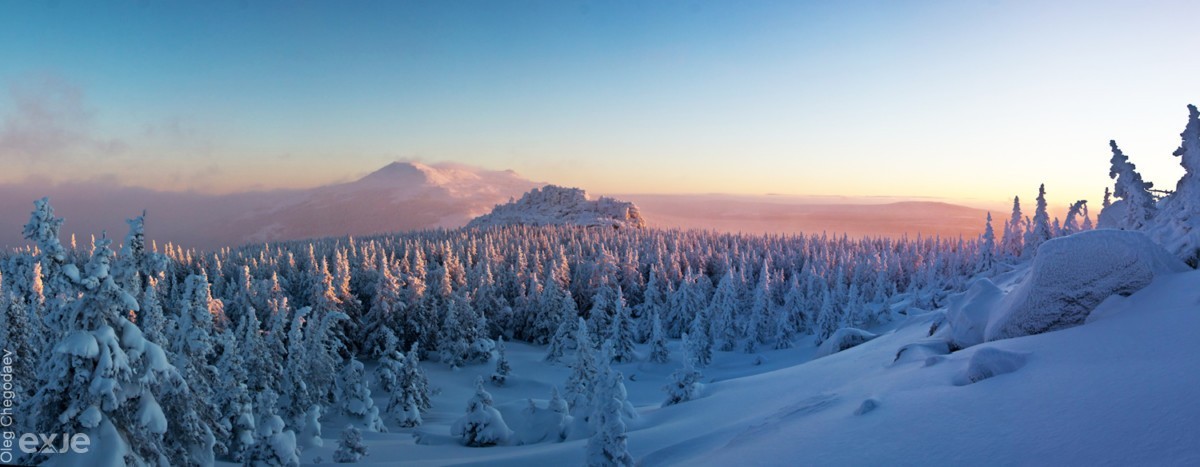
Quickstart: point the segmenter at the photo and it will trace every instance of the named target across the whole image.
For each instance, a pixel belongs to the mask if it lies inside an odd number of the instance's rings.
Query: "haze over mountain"
[[[59,216],[68,218],[63,234],[91,235],[105,230],[118,237],[125,234],[124,220],[147,209],[147,236],[160,242],[170,241],[188,247],[211,249],[254,242],[346,235],[358,235],[419,229],[460,227],[472,218],[539,185],[510,171],[495,171],[448,163],[427,165],[415,162],[394,162],[356,181],[306,189],[212,195],[189,192],[174,192],[115,186],[102,182],[79,182],[50,185],[33,182],[0,186],[0,245],[15,246],[25,244],[20,232],[35,199],[50,195]]]
[[[471,219],[542,185],[511,171],[498,171],[451,163],[394,162],[357,180],[305,189],[249,192],[219,195],[122,187],[106,179],[52,184],[36,180],[0,186],[0,246],[11,247],[26,245],[20,234],[34,200],[49,195],[59,215],[67,218],[63,238],[76,233],[82,246],[92,234],[124,235],[126,227],[123,220],[147,210],[147,236],[161,243],[170,241],[182,246],[209,249],[268,241],[344,235],[364,235],[417,229],[462,227]],[[618,199],[636,203],[647,226],[755,233],[845,233],[851,236],[917,234],[952,236],[972,236],[981,232],[985,211],[941,202],[881,200],[874,198],[835,198],[733,195],[617,195]]]
[[[902,198],[763,196],[710,194],[685,195],[624,194],[616,197],[636,203],[652,227],[707,229],[728,232],[757,233],[844,233],[852,237],[870,236],[929,235],[974,237],[982,232],[987,210],[938,201],[915,200]]]

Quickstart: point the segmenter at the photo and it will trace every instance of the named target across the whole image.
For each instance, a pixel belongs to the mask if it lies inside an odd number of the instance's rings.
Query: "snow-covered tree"
[[[701,381],[702,373],[694,367],[692,358],[684,358],[682,367],[673,372],[670,378],[670,382],[662,388],[667,394],[667,398],[662,405],[667,406],[676,404],[694,399],[698,397],[703,388]]]
[[[217,370],[210,362],[215,350],[214,327],[214,320],[220,310],[216,300],[211,297],[207,276],[201,275],[189,275],[184,284],[185,290],[179,301],[179,314],[175,320],[175,326],[169,339],[172,347],[171,359],[174,365],[188,383],[193,400],[186,402],[194,407],[204,423],[212,428],[217,439],[227,439],[228,433],[222,432],[222,424],[216,422],[221,409],[216,405],[217,399],[214,391],[217,385]]]
[[[617,371],[608,371],[600,381],[594,395],[595,407],[589,420],[592,431],[587,443],[587,466],[634,466],[634,461],[627,448],[626,426],[621,416],[625,410],[623,375]]]
[[[985,231],[981,237],[981,243],[980,247],[979,260],[982,269],[986,269],[991,267],[995,260],[996,254],[996,239],[995,232],[992,225],[992,216],[990,210],[986,217]]]
[[[711,337],[711,326],[708,314],[707,308],[702,308],[697,311],[690,326],[689,331],[690,338],[687,342],[697,365],[703,367],[711,363],[713,354],[713,345]]]
[[[112,252],[108,238],[95,241],[91,257],[78,281],[81,294],[57,323],[62,334],[39,370],[39,389],[19,412],[27,414],[25,424],[30,433],[81,433],[89,435],[93,449],[99,452],[120,453],[118,461],[126,464],[167,463],[167,448],[162,439],[167,427],[167,419],[148,380],[155,373],[168,373],[173,371],[157,344],[146,341],[141,332],[127,317],[140,308],[134,297],[118,286],[110,275]],[[207,454],[197,453],[200,459],[212,460],[211,443]],[[61,264],[54,270],[64,275],[65,265]],[[54,282],[67,284],[67,280],[49,278]],[[31,225],[36,223],[39,213],[35,211]],[[44,460],[38,455],[32,461]],[[52,212],[47,205],[44,212]]]
[[[1135,166],[1117,145],[1116,141],[1110,141],[1110,145],[1113,155],[1111,159],[1110,178],[1115,179],[1113,194],[1121,200],[1105,208],[1101,213],[1100,228],[1117,228],[1129,230],[1139,230],[1145,228],[1156,212],[1156,204],[1153,194],[1149,191],[1154,187],[1151,182],[1144,181]]]
[[[503,338],[501,337],[496,343],[496,361],[494,370],[490,378],[492,382],[498,386],[504,386],[511,371],[511,367],[507,359],[505,349]]]
[[[454,422],[451,428],[450,434],[458,439],[465,445],[471,447],[483,447],[506,443],[512,435],[512,431],[508,428],[501,415],[493,406],[492,396],[484,388],[483,380],[480,376],[476,381],[476,391],[468,403],[465,415]]]
[[[1200,115],[1195,105],[1188,105],[1189,117],[1187,125],[1181,135],[1182,140],[1179,148],[1174,151],[1172,155],[1179,157],[1185,173],[1177,183],[1175,191],[1160,202],[1161,208],[1149,232],[1150,236],[1192,266],[1200,265]]]
[[[773,314],[775,308],[772,296],[771,284],[772,280],[768,262],[764,260],[758,283],[755,289],[749,319],[750,325],[747,331],[747,339],[755,344],[747,344],[744,350],[748,353],[753,353],[757,351],[757,346],[768,343],[774,334],[774,318]]]
[[[618,298],[615,311],[607,334],[613,345],[612,361],[619,363],[634,361],[634,347],[635,343],[634,328],[629,312],[624,300],[622,290],[618,288]]]
[[[587,327],[582,318],[578,318],[579,322],[576,338],[576,358],[572,365],[572,370],[564,387],[565,396],[572,411],[572,415],[579,417],[586,417],[590,402],[590,397],[592,393],[592,387],[597,375],[597,364]]]
[[[734,283],[733,271],[729,270],[722,277],[712,298],[709,312],[712,324],[713,336],[718,350],[725,351],[733,351],[740,339],[741,335],[738,310],[740,306],[738,292]]]
[[[408,387],[412,389],[415,403],[420,411],[425,411],[433,407],[431,401],[432,391],[427,375],[421,367],[418,355],[418,347],[416,342],[407,354],[403,367],[403,373],[399,381],[400,387]]]
[[[781,312],[776,314],[775,333],[774,339],[775,343],[774,349],[785,349],[792,348],[795,337],[798,332],[795,327],[794,322],[786,313]]]
[[[407,367],[408,361],[402,353],[396,350],[389,350],[380,359],[377,374],[382,389],[389,394],[388,404],[385,409],[386,413],[402,427],[413,427],[421,425],[423,421],[420,413],[423,409],[420,404],[422,395],[428,397],[428,393],[421,394],[421,388],[427,388],[423,380],[423,373],[419,373],[419,369],[411,369]],[[389,348],[394,349],[396,340],[393,336],[389,341]]]
[[[1024,247],[1023,242],[1024,233],[1023,220],[1019,197],[1014,197],[1012,214],[1010,220],[1005,223],[1005,229],[1000,250],[1005,257],[1011,260],[1022,256]]]
[[[403,300],[400,282],[393,272],[385,257],[381,257],[378,268],[379,280],[376,284],[368,312],[363,318],[363,323],[359,328],[361,348],[368,355],[378,357],[385,347],[388,334],[394,337],[401,324],[407,310]]]
[[[417,388],[410,384],[407,385],[399,384],[394,387],[389,396],[389,400],[386,411],[395,422],[404,428],[409,428],[419,426],[423,423],[423,419],[421,415],[421,409],[419,405]]]
[[[1171,154],[1180,158],[1180,165],[1185,169],[1185,173],[1176,185],[1175,195],[1179,201],[1187,205],[1186,210],[1194,214],[1200,211],[1200,112],[1195,105],[1188,104],[1189,116],[1184,130],[1180,135],[1182,140],[1180,146]]]
[[[784,297],[783,305],[780,311],[781,318],[790,322],[795,332],[805,332],[809,331],[812,325],[811,318],[807,313],[806,299],[803,288],[800,283],[799,273],[794,273],[789,282],[789,287]]]
[[[1047,208],[1045,185],[1041,184],[1039,189],[1030,237],[1025,243],[1024,252],[1027,256],[1035,254],[1038,247],[1053,236],[1054,230],[1050,224]]]
[[[59,241],[58,235],[64,220],[55,216],[47,197],[37,200],[29,222],[24,226],[23,237],[35,243],[39,252],[38,256],[45,302],[44,306],[43,319],[50,341],[57,341],[73,323],[68,323],[72,309],[67,303],[77,295],[77,284],[81,278],[78,268],[70,259],[68,252]]]
[[[569,300],[564,312],[564,315],[550,342],[545,360],[549,362],[559,362],[570,351],[574,351],[578,345],[576,338],[579,332],[581,320],[575,311],[573,300]]]
[[[32,321],[28,306],[24,298],[0,289],[0,348],[17,356],[8,367],[12,375],[6,375],[5,383],[11,383],[11,388],[4,388],[17,396],[13,402],[20,403],[36,389],[36,362],[42,343],[37,341],[38,333]]]
[[[556,414],[557,418],[556,423],[559,435],[559,440],[566,439],[572,420],[567,402],[561,396],[558,390],[557,386],[552,386],[552,390],[551,397],[547,404],[547,409]]]
[[[820,308],[817,316],[816,329],[816,344],[819,345],[831,336],[837,329],[840,317],[835,307],[832,296],[829,290],[825,289],[822,293],[820,303]]]
[[[259,393],[255,402],[257,431],[254,445],[248,449],[244,458],[243,465],[247,467],[296,467],[300,466],[299,449],[295,433],[285,428],[285,424],[282,418],[276,414],[276,405],[278,397],[272,390],[268,389]]]
[[[649,318],[651,323],[651,335],[649,339],[650,348],[648,360],[653,363],[666,363],[669,359],[669,352],[667,346],[666,337],[661,322],[658,311],[653,309]]]
[[[219,337],[220,355],[216,364],[217,376],[214,389],[218,417],[217,422],[222,438],[217,440],[217,446],[220,453],[234,460],[240,460],[245,449],[253,443],[253,412],[252,399],[246,383],[250,378],[241,343],[235,335],[235,329],[226,329]],[[242,316],[243,323],[248,317]]]
[[[383,432],[387,431],[372,398],[363,364],[352,356],[343,366],[337,385],[338,395],[337,399],[343,412],[346,416],[359,421],[370,431]]]
[[[404,355],[398,350],[399,340],[395,335],[387,331],[384,338],[384,345],[375,372],[376,379],[384,392],[391,393],[397,385],[404,371]]]
[[[1069,205],[1070,207],[1067,211],[1067,220],[1062,222],[1062,235],[1069,235],[1078,232],[1083,229],[1079,223],[1079,216],[1086,216],[1087,203],[1087,199],[1081,199]]]
[[[339,445],[333,456],[334,461],[338,463],[353,463],[357,462],[369,454],[368,449],[362,439],[362,435],[360,431],[352,425],[347,425],[343,430],[340,436]]]

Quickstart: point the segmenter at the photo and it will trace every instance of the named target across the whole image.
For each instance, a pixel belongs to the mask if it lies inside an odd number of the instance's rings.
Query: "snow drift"
[[[870,332],[855,328],[841,328],[836,331],[824,342],[819,347],[816,354],[817,358],[823,357],[855,347],[875,338],[877,335]]]
[[[988,341],[1042,333],[1083,324],[1090,312],[1111,295],[1129,295],[1143,288],[1159,275],[1191,269],[1140,232],[1111,230],[1094,230],[1047,241],[1038,250],[1026,279],[999,304],[1000,308],[992,314],[984,335]]]

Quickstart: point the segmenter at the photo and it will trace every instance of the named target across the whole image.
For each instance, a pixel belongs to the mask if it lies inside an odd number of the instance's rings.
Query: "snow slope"
[[[466,227],[471,228],[483,228],[510,225],[528,225],[533,226],[552,225],[601,226],[644,228],[646,224],[635,204],[606,197],[592,199],[581,189],[547,185],[528,192],[519,199],[495,207],[490,213],[473,219]]]
[[[1104,315],[1081,326],[1041,334],[984,343],[950,354],[895,360],[898,349],[909,344],[927,344],[930,325],[941,319],[942,310],[908,317],[877,331],[881,336],[850,349],[817,360],[810,336],[801,340],[794,349],[764,351],[757,355],[717,351],[713,364],[704,369],[705,390],[700,399],[660,408],[668,375],[679,366],[679,342],[671,342],[672,362],[660,365],[641,361],[614,366],[625,374],[630,399],[640,416],[629,422],[629,450],[640,465],[1200,465],[1200,312],[1200,270],[1162,275],[1130,297],[1115,296],[1101,306]],[[561,387],[569,368],[543,364],[544,347],[510,343],[508,353],[514,371],[505,387],[487,387],[510,428],[531,444],[475,448],[462,447],[450,435],[450,423],[462,416],[476,377],[492,372],[490,363],[453,370],[432,362],[426,366],[434,386],[441,388],[423,427],[363,435],[372,453],[361,461],[367,465],[580,465],[586,440],[546,441],[545,408],[553,384]],[[330,460],[340,430],[327,429],[325,447],[305,451],[303,461]],[[997,288],[1011,291],[1024,270],[997,278]],[[345,421],[335,417],[322,423],[327,427],[344,427]],[[531,397],[538,410],[527,412]]]

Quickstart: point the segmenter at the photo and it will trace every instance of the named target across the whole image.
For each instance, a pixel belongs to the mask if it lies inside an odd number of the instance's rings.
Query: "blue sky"
[[[606,192],[698,192],[929,196],[980,203],[1033,194],[1041,181],[1064,203],[1080,197],[1097,199],[1107,182],[1107,139],[1115,138],[1151,180],[1171,186],[1180,173],[1173,151],[1185,121],[1185,104],[1200,101],[1194,2],[707,2],[439,1],[415,2],[50,2],[0,1],[0,126],[0,161],[9,168],[0,181],[109,177],[126,184],[217,191],[316,184],[353,178],[395,159],[451,161],[519,172],[531,178]]]

